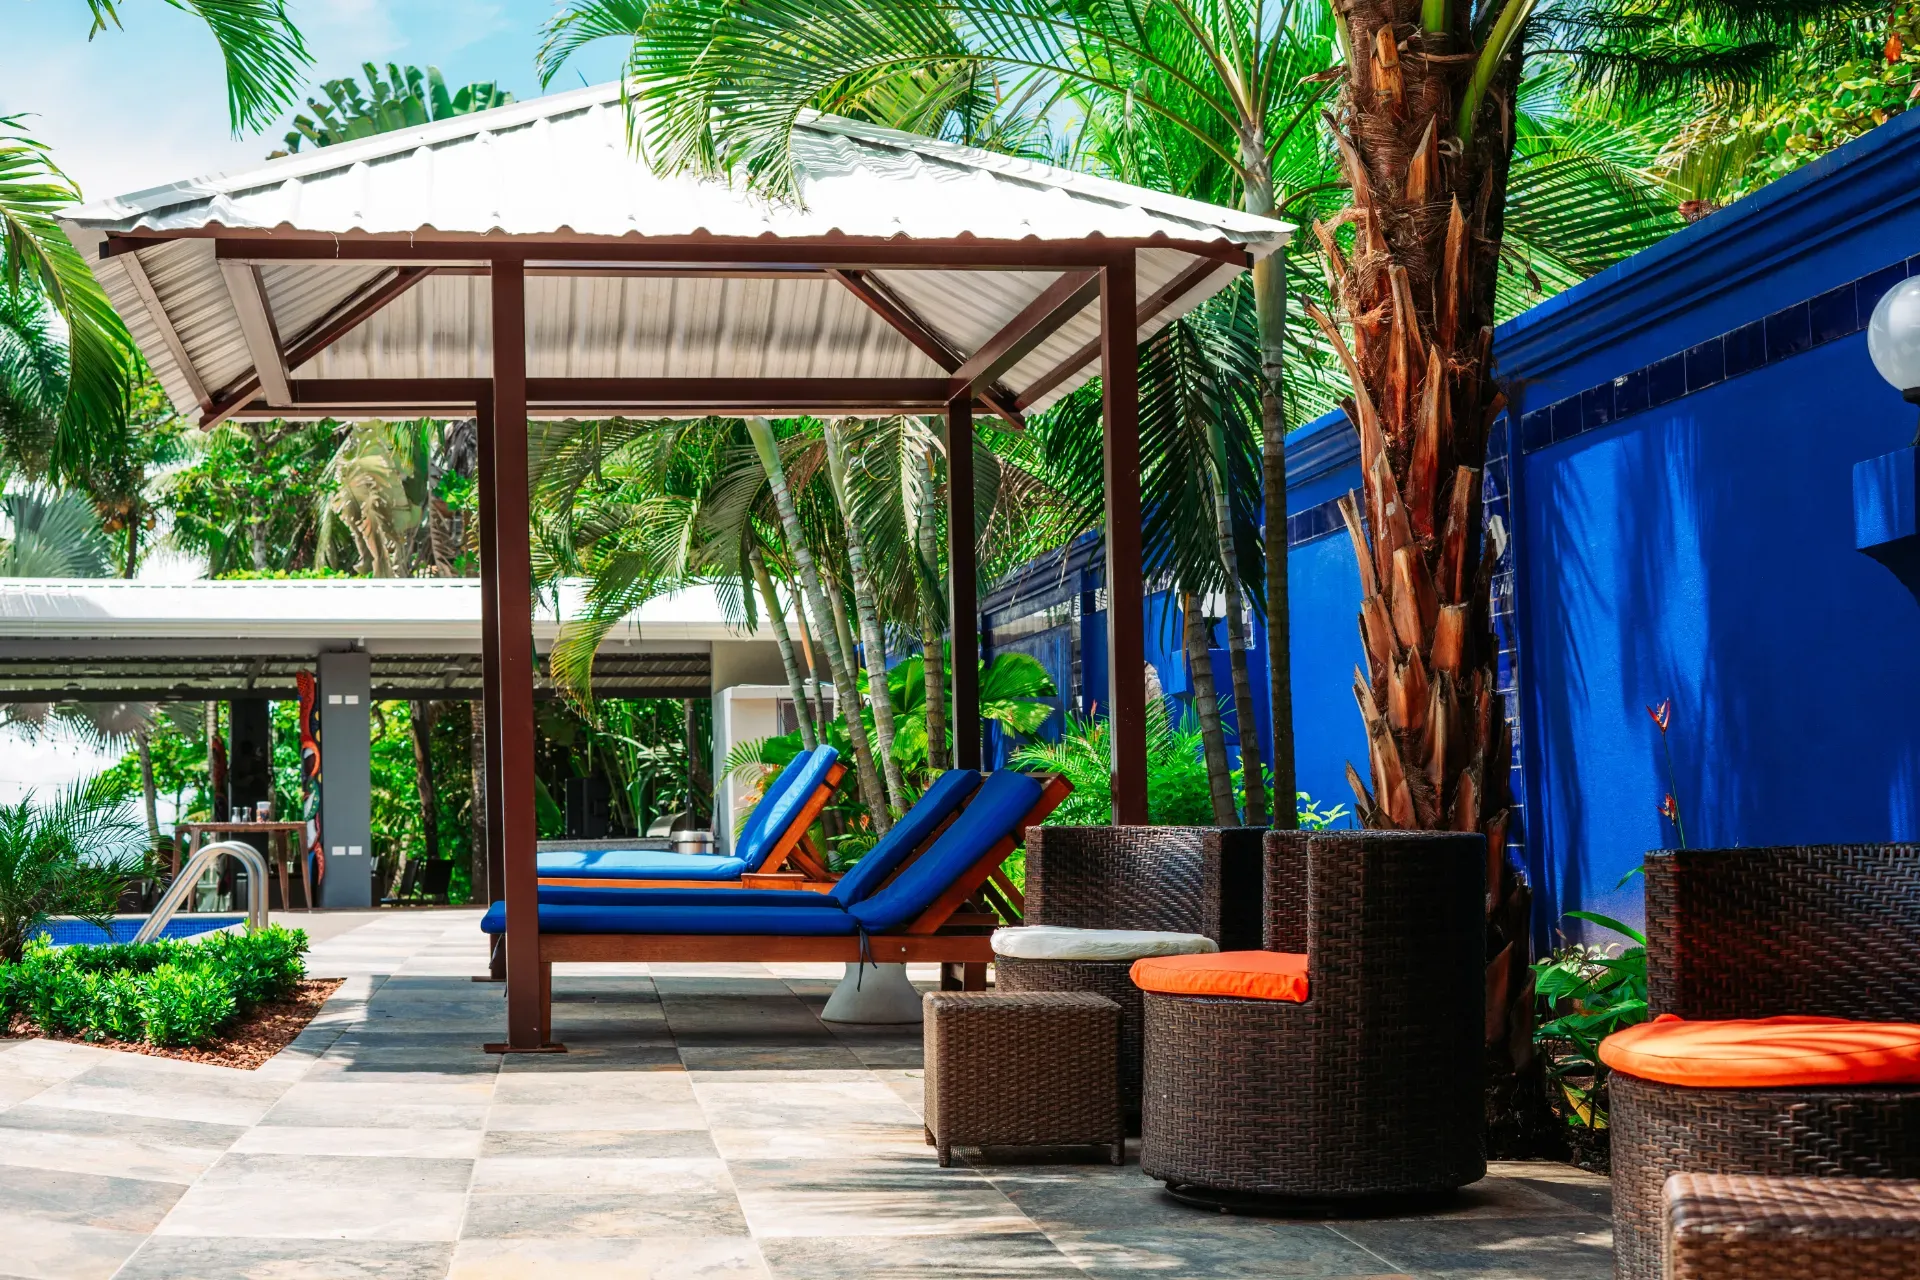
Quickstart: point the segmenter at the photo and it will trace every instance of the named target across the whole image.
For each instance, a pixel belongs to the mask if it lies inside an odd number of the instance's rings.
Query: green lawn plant
[[[191,940],[163,940],[150,943],[55,947],[40,938],[29,943],[16,963],[0,963],[0,1027],[20,1016],[44,1034],[179,1047],[201,1046],[215,1040],[226,1027],[264,1004],[288,998],[305,975],[306,933],[272,926],[247,932],[219,932]]]
[[[1565,1106],[1560,1108],[1569,1126],[1590,1135],[1607,1127],[1607,1068],[1599,1059],[1599,1044],[1613,1032],[1647,1020],[1646,940],[1641,933],[1610,917],[1589,911],[1571,911],[1567,917],[1608,929],[1628,939],[1631,945],[1568,944],[1533,966],[1536,990],[1542,1006],[1542,1019],[1535,1029],[1535,1042],[1545,1057],[1548,1077]]]

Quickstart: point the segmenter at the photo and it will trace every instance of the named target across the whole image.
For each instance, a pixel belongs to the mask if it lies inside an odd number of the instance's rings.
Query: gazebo
[[[793,140],[800,200],[775,203],[727,181],[655,174],[630,148],[620,86],[612,83],[286,157],[245,172],[173,184],[71,211],[63,220],[180,412],[207,426],[229,418],[473,415],[479,420],[488,827],[507,909],[507,1051],[540,1051],[549,1040],[538,997],[528,419],[702,414],[943,415],[949,456],[949,568],[957,763],[979,765],[977,638],[973,418],[988,413],[1011,429],[1097,374],[1102,377],[1114,820],[1147,820],[1136,344],[1287,242],[1289,228],[1272,220],[998,155],[819,115],[802,119]]]

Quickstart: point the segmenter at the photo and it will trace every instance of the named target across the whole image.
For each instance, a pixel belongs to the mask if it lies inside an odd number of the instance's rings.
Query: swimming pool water
[[[39,931],[55,946],[131,942],[146,921],[146,916],[123,916],[114,918],[111,934],[104,934],[96,926],[77,919],[62,917],[51,920]],[[246,918],[244,914],[181,914],[173,917],[164,928],[161,936],[167,938],[186,938],[243,922]]]

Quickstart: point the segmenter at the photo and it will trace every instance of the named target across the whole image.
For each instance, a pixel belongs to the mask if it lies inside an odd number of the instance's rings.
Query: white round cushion
[[[1017,959],[1085,961],[1129,961],[1147,957],[1218,952],[1218,944],[1203,935],[1159,931],[1078,929],[1053,926],[1026,926],[996,929],[991,938],[992,950],[998,955]]]

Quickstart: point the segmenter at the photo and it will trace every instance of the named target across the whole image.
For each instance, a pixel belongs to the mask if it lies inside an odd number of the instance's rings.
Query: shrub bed
[[[43,1034],[186,1047],[208,1044],[236,1019],[245,1018],[262,1004],[287,999],[304,976],[308,942],[304,931],[272,926],[260,931],[212,934],[191,940],[53,948],[41,942],[29,946],[19,964],[0,964],[0,1030],[19,1017]]]

